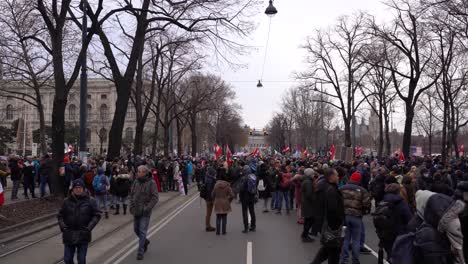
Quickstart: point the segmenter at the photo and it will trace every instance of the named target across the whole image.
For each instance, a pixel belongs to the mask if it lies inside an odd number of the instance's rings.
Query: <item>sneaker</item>
[[[362,247],[360,250],[360,254],[368,255],[372,253],[372,251],[365,247]]]
[[[148,248],[148,246],[150,243],[150,242],[147,238],[145,241],[144,248],[144,252],[146,252]]]
[[[256,227],[250,227],[249,231],[254,232],[256,231]]]
[[[249,232],[249,230],[247,229],[245,229],[241,232],[245,234]]]
[[[217,230],[213,227],[207,227],[206,230],[206,232],[213,232]]]
[[[263,210],[263,213],[268,213],[269,211],[270,210],[267,209]]]
[[[142,254],[138,254],[137,256],[137,260],[143,260],[143,258],[144,258]]]

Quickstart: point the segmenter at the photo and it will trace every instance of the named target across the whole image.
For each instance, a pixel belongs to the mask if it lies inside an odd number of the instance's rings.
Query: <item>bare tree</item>
[[[39,16],[35,11],[32,0],[5,0],[0,3],[0,26],[4,29],[0,38],[0,59],[2,67],[4,82],[0,90],[0,96],[5,96],[17,99],[29,104],[35,108],[38,114],[39,120],[39,131],[40,147],[42,154],[47,154],[47,147],[45,133],[45,124],[44,107],[41,96],[41,92],[43,88],[48,86],[52,77],[51,62],[51,55],[47,53],[41,45],[31,38],[47,38],[44,34],[43,26]],[[33,93],[28,90],[32,89]],[[25,89],[17,89],[20,87]]]

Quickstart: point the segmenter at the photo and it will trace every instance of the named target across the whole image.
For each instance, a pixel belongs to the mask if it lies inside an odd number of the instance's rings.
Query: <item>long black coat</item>
[[[313,218],[317,211],[317,201],[316,194],[314,186],[314,179],[311,177],[305,177],[305,178],[301,185],[302,205],[302,214],[304,218]]]
[[[98,209],[95,201],[87,195],[79,196],[71,195],[65,199],[61,209],[59,210],[58,219],[59,226],[62,232],[63,243],[66,245],[73,245],[88,244],[91,240],[91,231],[98,223],[101,217],[100,212]]]
[[[319,211],[317,215],[321,218],[320,224],[322,224],[325,217],[327,217],[328,225],[331,229],[336,229],[343,225],[345,216],[344,209],[344,204],[342,196],[336,184],[331,184],[324,179],[318,184],[317,188],[318,204]]]
[[[262,199],[266,199],[271,197],[272,185],[273,185],[271,177],[264,166],[261,166],[259,171],[258,172],[257,184],[262,179],[265,187],[265,190],[263,191],[259,191],[259,198]]]

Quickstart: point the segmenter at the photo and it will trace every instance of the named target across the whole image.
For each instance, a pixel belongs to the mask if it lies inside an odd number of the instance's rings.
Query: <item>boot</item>
[[[105,214],[105,218],[108,219],[109,218],[108,213],[106,210]]]
[[[118,204],[116,205],[115,206],[115,211],[114,215],[119,215],[120,214],[119,209],[120,211],[120,205]]]
[[[123,204],[123,214],[126,215],[127,209],[127,205],[125,204]]]

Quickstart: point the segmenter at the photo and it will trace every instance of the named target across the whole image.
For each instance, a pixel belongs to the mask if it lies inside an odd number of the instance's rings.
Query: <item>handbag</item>
[[[341,247],[341,243],[342,241],[341,237],[342,233],[342,225],[335,230],[331,229],[328,224],[327,213],[326,211],[328,207],[328,202],[325,195],[325,213],[324,220],[322,225],[321,234],[321,243],[326,247],[336,248]],[[327,192],[328,194],[328,189]]]

